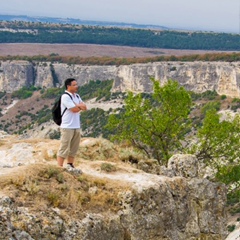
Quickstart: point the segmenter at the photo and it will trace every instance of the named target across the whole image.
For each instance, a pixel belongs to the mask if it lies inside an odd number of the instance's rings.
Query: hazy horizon
[[[9,0],[1,3],[1,7],[0,14],[15,15],[25,15],[35,17],[71,18],[84,20],[123,23],[164,26],[165,27],[185,30],[208,31],[232,33],[240,33],[240,0],[204,0],[197,2],[193,0],[181,0],[177,2],[173,0],[121,0],[123,1],[105,0],[100,1],[94,0],[87,1],[71,0],[67,1],[61,0]]]

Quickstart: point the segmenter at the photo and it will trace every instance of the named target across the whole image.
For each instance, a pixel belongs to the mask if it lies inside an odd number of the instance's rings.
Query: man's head
[[[76,93],[78,90],[78,86],[77,81],[73,78],[69,78],[65,80],[65,86],[66,90],[72,93]]]

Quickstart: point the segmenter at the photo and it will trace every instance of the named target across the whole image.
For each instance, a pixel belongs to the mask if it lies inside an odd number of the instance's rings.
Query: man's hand
[[[84,111],[87,110],[86,104],[84,102],[80,102],[82,103],[77,104],[77,106],[80,110]]]

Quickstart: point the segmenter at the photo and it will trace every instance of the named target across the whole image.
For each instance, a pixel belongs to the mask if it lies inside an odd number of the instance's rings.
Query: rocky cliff
[[[46,88],[62,86],[65,79],[69,77],[75,77],[78,81],[80,86],[92,80],[101,80],[101,81],[113,79],[114,83],[112,90],[114,92],[121,91],[148,92],[152,91],[152,85],[149,77],[157,79],[163,83],[169,79],[177,80],[181,85],[194,92],[203,92],[207,90],[215,91],[219,94],[234,97],[240,97],[240,62],[231,63],[225,62],[158,62],[143,64],[138,64],[115,66],[95,66],[71,65],[59,63],[52,64],[43,62],[11,61],[0,62],[0,91],[4,91],[11,92],[25,86],[33,85]]]
[[[20,140],[12,136],[6,136],[1,134],[0,154],[5,157],[0,160],[0,239],[25,239],[100,240],[110,239],[115,240],[215,240],[226,239],[226,190],[224,186],[218,183],[214,183],[199,176],[198,160],[192,155],[175,155],[170,159],[167,167],[161,169],[155,161],[145,160],[138,154],[138,159],[145,165],[159,170],[159,175],[152,173],[147,173],[139,169],[139,165],[124,162],[117,158],[125,149],[125,154],[131,150],[125,147],[121,149],[105,140],[88,138],[82,139],[76,161],[77,165],[82,169],[83,175],[78,176],[56,167],[55,155],[59,144],[59,140],[33,139],[26,141]],[[112,166],[112,170],[107,170],[106,166]]]

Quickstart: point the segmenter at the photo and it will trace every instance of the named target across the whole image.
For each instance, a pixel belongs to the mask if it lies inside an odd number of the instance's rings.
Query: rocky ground
[[[82,208],[83,212],[88,212],[91,207],[91,214],[100,214],[109,212],[110,216],[115,212],[120,211],[121,207],[118,203],[119,199],[119,193],[123,191],[126,193],[131,189],[143,194],[151,195],[156,186],[156,182],[162,182],[161,191],[167,191],[164,186],[165,182],[169,182],[171,191],[179,194],[175,201],[185,201],[185,184],[190,184],[179,178],[170,178],[159,174],[165,170],[159,168],[155,161],[145,159],[143,155],[126,146],[116,146],[104,139],[98,138],[82,138],[78,154],[76,160],[76,166],[83,171],[83,175],[73,177],[65,171],[65,168],[58,170],[56,162],[56,154],[59,144],[59,140],[54,140],[38,138],[21,139],[17,136],[11,135],[1,132],[0,135],[0,176],[1,196],[10,196],[15,202],[15,204],[21,204],[31,212],[43,211],[49,202],[41,198],[40,202],[33,205],[34,197],[39,197],[39,190],[45,188],[57,188],[59,183],[53,183],[54,177],[49,175],[58,172],[57,180],[61,182],[60,175],[67,181],[72,181],[72,189],[81,181],[81,187],[88,188],[84,195],[87,200],[91,195],[91,200],[87,205],[83,199]],[[207,182],[208,187],[200,194],[216,200],[216,196],[211,196],[213,189]],[[175,171],[179,171],[178,174],[184,176],[183,165],[179,162],[178,170],[172,166],[172,170],[168,169],[165,173],[170,171],[173,176]],[[52,199],[53,204],[55,204],[55,211],[64,211],[56,200]],[[193,177],[196,176],[196,170],[191,165],[191,170],[188,169],[188,175]],[[238,230],[226,239],[230,240],[237,239]],[[85,221],[87,215],[78,213],[72,211],[73,216],[77,214]],[[142,194],[143,200],[138,199],[137,202],[148,202],[147,197]],[[147,239],[145,233],[138,232],[141,239]],[[149,218],[148,213],[138,212],[138,219],[143,213]],[[74,203],[77,201],[72,193],[71,198]],[[136,160],[134,164],[129,161],[130,157]],[[24,229],[21,227],[15,222],[15,228]],[[169,239],[185,239],[181,237],[177,238],[173,236]],[[200,186],[207,184],[204,179]],[[220,222],[212,223],[214,225],[219,226]],[[193,187],[196,183],[192,182],[189,186]],[[174,160],[170,165],[175,167]],[[136,225],[131,226],[138,231]],[[75,239],[89,239],[87,238],[72,238]],[[183,210],[188,211],[186,205]],[[211,237],[207,239],[221,239]],[[159,237],[150,239],[163,239]],[[62,201],[67,201],[63,196]],[[149,223],[154,220],[148,219]],[[126,239],[137,239],[135,238],[123,238]],[[204,199],[202,207],[205,206]],[[121,237],[112,239],[123,239]],[[154,232],[153,228],[149,233]],[[199,191],[203,187],[198,187]],[[124,199],[128,196],[124,194]],[[159,206],[154,206],[155,210]],[[24,221],[28,221],[27,216]],[[105,239],[103,235],[100,239]],[[177,200],[179,197],[184,199]],[[181,211],[180,202],[179,211]],[[18,214],[20,219],[21,213]],[[42,194],[45,190],[41,190]],[[72,205],[68,206],[72,209]],[[92,224],[96,224],[95,220]]]

